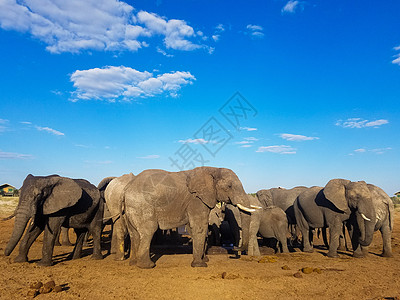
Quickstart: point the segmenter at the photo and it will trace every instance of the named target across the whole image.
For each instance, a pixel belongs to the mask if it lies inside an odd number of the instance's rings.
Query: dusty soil
[[[0,223],[0,299],[25,299],[30,290],[29,286],[37,281],[46,282],[53,280],[64,289],[60,293],[38,294],[37,299],[224,299],[397,299],[400,295],[400,212],[397,208],[395,219],[395,228],[392,240],[394,258],[384,258],[379,256],[382,244],[380,234],[376,233],[368,258],[358,259],[352,258],[350,252],[341,252],[340,258],[334,259],[326,257],[327,250],[322,247],[322,241],[317,240],[314,253],[302,253],[297,249],[291,254],[271,254],[271,249],[266,247],[261,250],[264,255],[262,260],[245,256],[240,259],[234,259],[223,249],[212,247],[207,268],[190,268],[192,256],[182,248],[168,248],[167,254],[163,254],[162,249],[156,248],[156,267],[147,271],[129,265],[129,261],[114,262],[113,256],[104,251],[105,258],[100,261],[90,260],[91,248],[85,248],[83,258],[71,261],[66,256],[72,251],[72,247],[59,246],[54,249],[55,266],[49,267],[38,267],[35,262],[41,258],[42,236],[34,243],[29,253],[29,263],[13,263],[13,259],[17,254],[18,248],[8,258],[2,254],[13,229],[13,219]],[[298,271],[308,266],[310,274],[301,272],[298,279]],[[104,248],[110,247],[104,235]],[[0,216],[6,216],[9,212],[0,211]]]

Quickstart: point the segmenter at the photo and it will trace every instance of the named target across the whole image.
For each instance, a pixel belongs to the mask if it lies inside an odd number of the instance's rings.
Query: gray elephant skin
[[[290,224],[296,224],[296,222],[293,205],[298,195],[309,188],[303,186],[299,186],[291,189],[287,189],[279,187],[280,188],[275,188],[259,190],[256,194],[258,199],[263,207],[271,207],[276,206],[280,208],[284,211],[287,216],[288,222]]]
[[[208,167],[200,167],[192,170],[177,172],[169,172],[161,170],[145,170],[126,186],[124,197],[124,217],[130,234],[133,247],[130,264],[135,264],[141,268],[150,268],[155,266],[149,255],[150,242],[157,228],[164,230],[178,227],[184,225],[188,225],[193,239],[193,260],[191,264],[194,267],[206,267],[208,259],[205,253],[205,243],[208,231],[208,225],[210,210],[215,207],[218,201],[233,204],[243,208],[248,207],[248,199],[240,181],[234,172],[228,169]]]
[[[351,217],[356,220],[355,225],[360,234],[358,238],[358,243],[362,246],[367,246],[371,243],[374,231],[376,220],[376,216],[371,193],[367,185],[364,181],[353,182],[343,179],[331,179],[324,188],[320,187],[312,187],[301,193],[294,202],[294,208],[297,224],[303,236],[303,251],[308,252],[312,252],[313,248],[310,242],[310,237],[313,228],[329,228],[329,246],[328,257],[338,257],[337,251],[339,244],[339,239],[343,226],[343,222],[348,220]]]
[[[383,244],[383,248],[382,257],[392,257],[391,240],[391,235],[393,230],[394,218],[394,205],[392,201],[388,195],[380,188],[376,186],[371,184],[367,184],[369,190],[371,194],[372,200],[376,214],[376,221],[374,230],[381,232]],[[360,245],[359,240],[360,232],[357,228],[357,220],[353,215],[346,223],[351,238],[352,246],[354,250],[354,257],[361,257],[365,256],[368,252],[368,247]]]
[[[127,234],[127,228],[124,220],[121,215],[123,202],[124,192],[126,186],[136,177],[131,173],[112,179],[108,184],[104,192],[105,203],[108,210],[113,223],[112,239],[111,246],[111,253],[115,253],[115,260],[123,260],[125,256],[125,237]]]
[[[14,262],[26,262],[28,259],[28,252],[32,244],[44,229],[44,235],[42,253],[42,258],[38,263],[39,265],[48,266],[52,264],[52,257],[55,241],[61,226],[74,228],[77,235],[77,241],[73,253],[73,258],[80,258],[85,231],[89,231],[93,236],[93,259],[102,259],[100,244],[101,228],[103,213],[103,203],[100,198],[100,193],[96,187],[85,180],[81,179],[72,179],[55,175],[45,177],[28,175],[24,181],[23,185],[20,191],[20,196],[15,218],[15,222],[12,235],[5,249],[5,256],[10,255],[21,238],[29,220],[32,219],[29,228],[26,232],[20,244],[19,253]]]
[[[281,251],[285,253],[289,252],[287,245],[287,239],[286,232],[287,234],[288,223],[287,218],[285,213],[280,207],[274,206],[269,206],[257,210],[251,214],[250,228],[249,232],[248,255],[255,256],[259,256],[260,252],[257,239],[257,233],[259,233],[265,238],[274,238],[278,240],[280,244]],[[261,203],[256,196],[249,195],[250,202],[250,206],[260,206]]]

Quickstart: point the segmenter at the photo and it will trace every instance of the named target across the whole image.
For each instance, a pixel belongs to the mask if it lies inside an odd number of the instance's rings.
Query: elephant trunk
[[[246,250],[247,250],[249,245],[250,231],[250,220],[251,216],[252,215],[241,212],[240,214],[241,218],[241,222],[242,238],[241,249]]]
[[[19,210],[16,215],[15,220],[13,231],[13,232],[7,245],[4,252],[6,256],[9,256],[12,252],[21,238],[25,230],[27,224],[30,218],[30,214],[29,214],[23,210],[19,209]]]
[[[375,225],[373,221],[365,218],[366,217],[359,213],[356,214],[357,222],[360,232],[360,237],[359,242],[361,246],[368,246],[371,244],[373,236],[374,230]]]

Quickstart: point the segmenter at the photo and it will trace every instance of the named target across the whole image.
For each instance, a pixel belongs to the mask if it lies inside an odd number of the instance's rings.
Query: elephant
[[[113,227],[111,247],[111,253],[115,253],[115,260],[123,260],[125,257],[125,242],[125,236],[128,234],[125,222],[121,215],[121,210],[123,202],[123,196],[125,187],[136,177],[131,173],[112,179],[108,184],[104,192],[104,197],[106,205],[113,223]]]
[[[287,234],[288,223],[287,218],[285,213],[280,207],[274,206],[269,206],[262,209],[257,210],[251,214],[250,228],[249,233],[249,237],[248,250],[247,254],[251,256],[260,256],[260,252],[257,239],[257,233],[259,233],[265,238],[274,238],[278,240],[280,244],[282,253],[286,253],[289,252],[287,245],[287,239],[286,232]],[[251,207],[256,207],[261,205],[261,204],[257,197],[249,194],[250,204]]]
[[[264,208],[272,206],[276,206],[279,207],[286,213],[289,224],[296,224],[295,214],[294,213],[293,204],[299,194],[308,189],[307,187],[303,186],[299,186],[291,189],[287,189],[279,187],[280,188],[275,188],[259,190],[256,194],[259,201]]]
[[[16,262],[24,262],[28,261],[28,251],[35,240],[43,230],[44,234],[42,253],[42,258],[38,263],[39,265],[48,266],[52,265],[52,257],[55,241],[61,226],[74,228],[77,235],[77,239],[72,256],[73,259],[81,257],[81,253],[84,235],[86,231],[90,231],[93,236],[94,244],[92,259],[103,259],[100,244],[101,228],[103,213],[103,203],[100,198],[100,193],[96,187],[85,180],[81,179],[72,179],[56,175],[46,176],[34,176],[29,174],[24,181],[20,191],[20,197],[16,212],[15,221],[13,232],[5,249],[5,255],[9,256],[21,238],[23,234],[29,219],[33,219],[20,244],[18,256],[13,260]]]
[[[156,265],[150,258],[150,245],[154,232],[159,228],[163,230],[174,228],[187,224],[193,240],[193,256],[192,267],[207,267],[208,258],[205,254],[209,215],[212,208],[219,202],[231,203],[246,211],[251,212],[255,210],[248,208],[248,198],[237,175],[230,169],[210,167],[199,167],[191,170],[176,172],[170,172],[162,170],[145,170],[139,174],[126,186],[123,199],[124,216],[132,242],[132,251],[130,264],[142,268],[151,268]],[[242,233],[246,238],[248,243],[248,233]]]
[[[221,205],[221,203],[217,203],[217,205],[210,211],[209,218],[209,229],[208,244],[209,246],[213,245],[220,246],[221,244],[221,238],[220,227],[225,218],[224,205]]]
[[[369,190],[371,194],[373,204],[375,209],[376,215],[376,221],[374,229],[375,231],[379,230],[381,232],[383,244],[383,248],[382,257],[392,257],[391,240],[391,234],[393,229],[394,219],[394,205],[392,201],[388,195],[380,188],[372,184],[367,184]],[[353,251],[355,257],[361,257],[365,256],[368,252],[368,247],[361,245],[358,238],[360,234],[356,227],[357,221],[353,215],[346,223],[351,239]]]
[[[294,203],[294,210],[297,223],[303,237],[303,252],[312,252],[313,248],[310,242],[310,235],[312,239],[312,229],[317,228],[329,228],[329,236],[330,234],[328,257],[338,257],[337,251],[339,244],[339,238],[343,227],[343,223],[351,217],[356,220],[355,227],[360,233],[357,241],[363,246],[368,246],[372,240],[375,224],[376,216],[371,193],[365,181],[352,182],[344,179],[332,179],[327,183],[325,187],[312,187],[301,193],[296,199]]]

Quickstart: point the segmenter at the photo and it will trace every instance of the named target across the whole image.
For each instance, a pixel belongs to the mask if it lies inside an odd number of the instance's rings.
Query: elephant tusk
[[[367,221],[371,221],[371,219],[367,218],[362,212],[361,214],[362,218]]]
[[[381,220],[381,219],[378,215],[376,216],[377,220]]]
[[[250,205],[251,208],[258,209],[262,209],[262,207],[254,205]]]
[[[237,204],[237,207],[242,210],[250,213],[257,211],[254,209],[248,208],[240,204]]]

